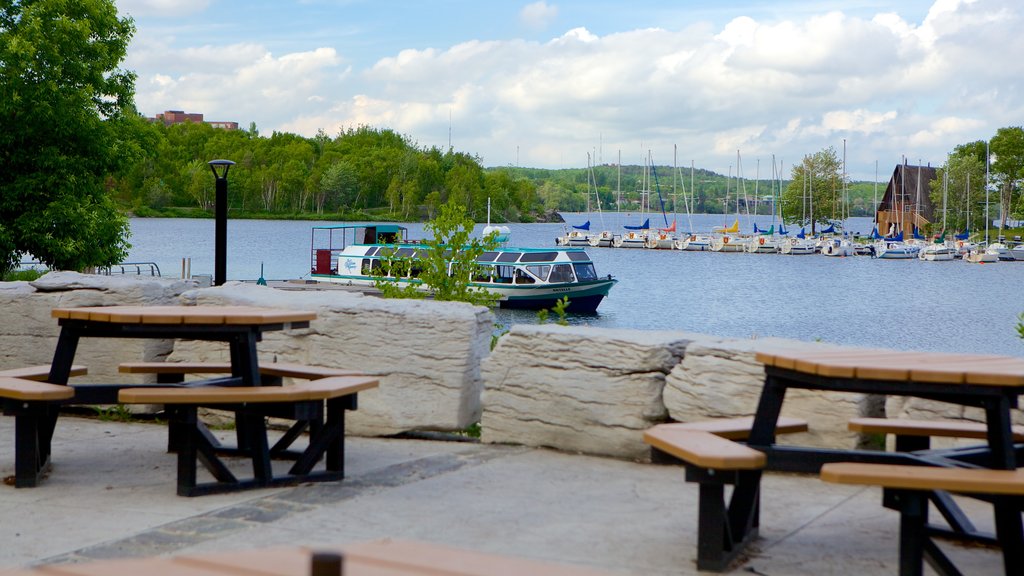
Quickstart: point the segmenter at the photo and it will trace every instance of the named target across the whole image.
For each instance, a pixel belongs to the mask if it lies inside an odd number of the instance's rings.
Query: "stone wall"
[[[221,287],[198,289],[193,282],[147,277],[109,277],[57,272],[33,282],[0,283],[0,369],[50,363],[60,327],[50,314],[51,308],[111,305],[250,305],[313,310],[319,315],[309,328],[267,333],[258,348],[262,361],[279,361],[355,369],[381,377],[380,389],[359,394],[359,409],[347,418],[348,432],[358,435],[385,435],[414,430],[453,431],[481,422],[483,442],[519,444],[641,460],[650,457],[641,432],[663,421],[688,421],[753,414],[764,379],[764,368],[754,357],[759,349],[826,347],[822,344],[775,339],[730,339],[683,332],[623,330],[520,324],[501,338],[493,353],[489,349],[494,317],[487,309],[466,304],[415,300],[386,300],[343,291],[291,291],[234,282]],[[809,420],[810,433],[781,438],[807,445],[852,448],[862,440],[846,430],[846,422],[855,415],[983,420],[981,412],[917,399],[871,397],[795,390],[789,392],[783,414]],[[120,362],[165,360],[227,361],[227,346],[210,342],[90,339],[81,343],[75,362],[89,367],[88,382],[135,382],[140,377],[116,372]],[[1018,410],[1015,421],[1024,422]]]
[[[687,345],[695,336],[686,333],[603,329],[549,325],[516,325],[500,339],[496,349],[484,362],[483,373],[485,385],[482,437],[483,442],[544,446],[593,454],[642,459],[649,451],[642,441],[642,431],[668,417],[662,397],[666,376],[679,362]]]

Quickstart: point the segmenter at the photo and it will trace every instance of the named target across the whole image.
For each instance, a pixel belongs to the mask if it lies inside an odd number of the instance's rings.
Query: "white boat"
[[[581,247],[591,246],[589,245],[590,235],[580,230],[574,229],[561,236],[556,239],[556,245],[560,246]],[[589,225],[589,220],[586,224]]]
[[[780,248],[780,253],[790,255],[802,255],[815,254],[817,241],[812,238],[803,238],[795,237],[793,238],[787,238],[782,241]]]
[[[709,251],[711,244],[711,237],[703,234],[691,234],[676,240],[674,245],[676,249],[686,251]]]
[[[934,243],[924,246],[919,253],[919,259],[926,261],[951,261],[955,259],[956,255],[956,249],[951,243],[945,242]]]
[[[711,242],[711,251],[718,252],[744,252],[750,241],[749,237],[738,236],[727,234],[713,235]]]
[[[1019,244],[1013,245],[1008,247],[1009,253],[1013,260],[1018,261],[1024,261],[1024,242]]]
[[[875,252],[875,257],[882,259],[908,259],[917,258],[920,250],[920,246],[909,244],[897,239],[883,239],[876,241],[873,245]]]
[[[604,231],[591,236],[589,243],[590,247],[608,247],[606,248],[614,247],[615,237],[613,233],[609,231]]]
[[[585,251],[577,248],[514,248],[502,247],[484,253],[476,260],[480,266],[467,281],[471,287],[482,289],[500,296],[499,307],[537,310],[552,308],[561,298],[568,298],[570,312],[593,313],[617,281],[610,276],[598,277],[593,263]],[[424,244],[408,240],[406,227],[393,224],[360,224],[336,226],[317,226],[312,229],[311,279],[322,282],[350,285],[372,286],[381,279],[427,291],[429,287],[418,278],[419,270],[416,265],[421,251],[427,249]],[[402,277],[389,276],[385,264],[386,259],[406,259],[412,263]]]
[[[979,246],[973,247],[963,255],[963,261],[970,263],[978,263],[982,264],[987,263],[995,263],[999,261],[998,255],[994,253],[991,253]]]
[[[779,253],[781,241],[777,236],[764,235],[759,235],[751,238],[746,246],[746,251],[750,253],[767,254]]]
[[[996,255],[998,260],[1003,261],[1012,261],[1016,259],[1013,252],[1011,250],[1006,244],[999,242],[988,245],[985,252]]]
[[[630,230],[617,238],[614,247],[619,248],[628,248],[641,249],[646,248],[647,242],[648,230]]]
[[[674,245],[676,240],[673,234],[660,230],[656,233],[653,233],[648,235],[646,243],[646,247],[650,249],[665,249],[669,250],[674,249]]]
[[[820,248],[820,253],[825,256],[838,257],[854,256],[856,252],[855,247],[851,241],[845,238],[833,237],[825,239],[819,244]]]

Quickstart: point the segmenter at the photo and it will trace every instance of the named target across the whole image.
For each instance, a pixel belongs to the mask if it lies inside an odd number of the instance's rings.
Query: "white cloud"
[[[992,135],[998,127],[1018,124],[1024,113],[1021,79],[1013,56],[1024,53],[1020,9],[1005,0],[938,0],[921,23],[909,22],[894,14],[857,17],[837,11],[769,21],[739,16],[717,28],[700,22],[681,29],[638,29],[600,35],[581,25],[545,41],[474,39],[438,47],[397,50],[365,69],[350,69],[337,49],[329,46],[274,55],[260,42],[174,48],[174,38],[141,37],[133,45],[129,67],[139,70],[139,108],[150,114],[169,108],[203,112],[209,117],[311,135],[321,128],[335,134],[338,128],[363,124],[395,129],[423,145],[446,147],[450,127],[455,148],[482,156],[486,165],[522,164],[536,166],[583,165],[587,152],[600,145],[606,162],[621,148],[624,162],[640,162],[649,148],[657,158],[669,159],[673,144],[704,167],[725,171],[741,148],[744,158],[773,154],[793,160],[849,138],[851,171],[873,172],[875,160],[897,162],[901,154],[940,162],[956,144]],[[549,14],[556,7],[534,3]]]
[[[520,12],[520,21],[527,27],[531,29],[541,30],[546,28],[558,15],[558,10],[557,6],[548,5],[544,0],[525,5]]]

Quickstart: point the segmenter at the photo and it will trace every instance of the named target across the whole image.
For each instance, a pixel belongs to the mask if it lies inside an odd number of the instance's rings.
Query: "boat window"
[[[515,252],[501,252],[498,257],[498,262],[515,262],[520,258],[521,253]]]
[[[590,257],[587,255],[585,251],[579,250],[581,251],[567,251],[566,254],[570,260],[575,262],[590,261]]]
[[[373,256],[377,254],[377,252],[382,248],[380,247],[375,246],[368,249],[365,254],[367,256]]]
[[[524,262],[549,262],[554,261],[557,257],[557,252],[534,252],[530,253],[524,253],[519,261]]]
[[[596,280],[597,277],[595,269],[592,263],[583,263],[579,264],[574,264],[574,269],[578,280],[582,282],[585,281]]]
[[[499,266],[494,267],[495,272],[493,281],[499,283],[512,283],[515,272],[515,267],[511,266]]]
[[[558,264],[553,266],[552,270],[548,279],[549,282],[554,283],[562,283],[573,282],[573,276],[572,265],[568,264]]]
[[[528,271],[537,277],[542,281],[546,281],[551,268],[551,265],[533,265],[526,267]]]
[[[481,266],[473,273],[472,277],[472,281],[477,282],[490,282],[493,269],[493,267],[489,266]]]
[[[498,257],[498,252],[494,251],[488,251],[490,252],[485,252],[480,255],[477,259],[478,262],[492,262]]]
[[[515,270],[515,284],[533,284],[537,281],[524,270],[520,268]]]
[[[411,258],[415,256],[416,250],[412,248],[400,248],[396,251],[395,255],[400,258]]]
[[[373,259],[363,258],[361,266],[361,271],[364,276],[379,276],[383,274],[382,269],[382,262],[378,259]]]

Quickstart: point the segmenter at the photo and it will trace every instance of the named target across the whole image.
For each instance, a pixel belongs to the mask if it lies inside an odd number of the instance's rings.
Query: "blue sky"
[[[1024,12],[1014,0],[774,1],[613,2],[608,0],[476,1],[305,0],[301,1],[116,0],[120,11],[135,18],[137,31],[124,66],[137,72],[137,105],[147,116],[171,109],[205,113],[207,119],[255,122],[262,134],[278,130],[310,135],[361,125],[395,129],[422,146],[453,147],[480,156],[486,166],[516,165],[553,168],[586,166],[588,152],[599,162],[640,163],[648,151],[659,164],[674,162],[727,172],[740,151],[746,177],[759,159],[769,174],[772,155],[787,166],[829,145],[841,151],[846,139],[849,172],[858,179],[873,179],[876,159],[883,178],[902,157],[938,165],[956,144],[989,137],[1001,126],[1020,125],[1024,114],[1019,58],[1024,55]]]

